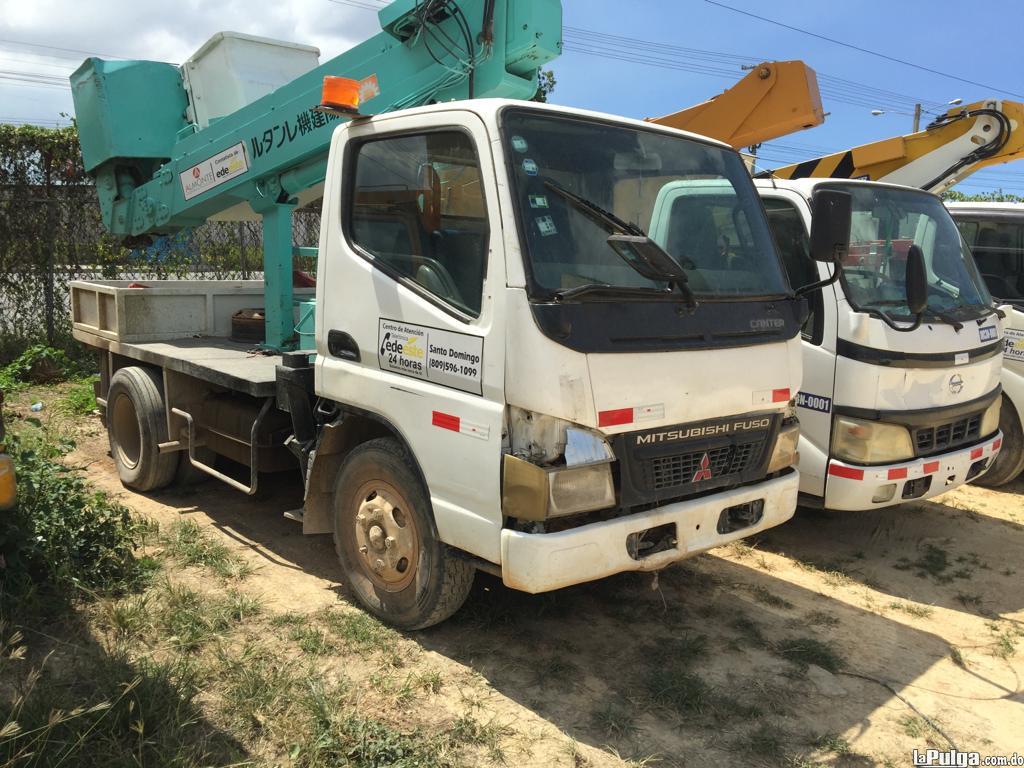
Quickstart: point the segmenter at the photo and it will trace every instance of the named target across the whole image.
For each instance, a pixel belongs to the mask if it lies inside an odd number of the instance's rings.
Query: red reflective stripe
[[[888,471],[888,479],[891,480],[906,479],[908,472],[907,468],[894,468],[889,470]]]
[[[849,479],[860,480],[864,480],[864,470],[842,466],[834,463],[830,463],[828,471],[830,475]]]
[[[931,462],[923,464],[923,472],[926,474],[930,474],[938,471],[940,466],[940,462],[936,461]]]
[[[599,426],[612,426],[632,423],[634,419],[633,408],[623,408],[625,409],[608,410],[599,412],[598,417],[598,422]]]
[[[1003,439],[999,438],[994,441],[992,445],[993,451],[997,451],[1001,448],[1002,440]]]
[[[784,388],[782,389],[776,389],[772,390],[772,402],[785,402],[790,400],[790,388]]]
[[[979,447],[972,450],[970,456],[971,460],[978,459],[983,455],[984,451],[983,447]]]
[[[433,411],[432,416],[432,425],[457,432],[460,432],[460,418],[449,414]]]

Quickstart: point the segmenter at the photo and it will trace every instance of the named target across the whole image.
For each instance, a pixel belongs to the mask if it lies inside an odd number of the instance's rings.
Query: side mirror
[[[919,315],[926,310],[928,302],[928,288],[927,269],[922,249],[917,244],[912,244],[909,248],[907,255],[906,274],[906,291],[908,307],[912,315]]]
[[[820,189],[814,193],[812,201],[812,222],[810,238],[810,256],[816,261],[839,265],[849,246],[851,222],[852,197],[849,193],[830,189]]]

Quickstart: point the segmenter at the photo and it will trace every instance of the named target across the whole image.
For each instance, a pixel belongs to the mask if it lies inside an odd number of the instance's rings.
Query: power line
[[[35,48],[79,54],[91,57],[94,56],[115,59],[126,59],[130,57],[86,51],[78,49],[60,47],[23,41],[4,39],[0,39],[0,43],[5,44],[17,45]],[[57,58],[72,58],[58,56]]]
[[[1024,98],[1024,94],[1014,92],[984,84],[947,73],[858,46],[784,23],[727,5],[717,0],[705,0],[707,3],[778,26],[823,40],[835,44],[933,74],[1020,98]]]

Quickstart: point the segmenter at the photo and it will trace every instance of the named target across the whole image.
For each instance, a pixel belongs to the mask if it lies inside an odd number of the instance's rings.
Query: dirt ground
[[[860,514],[801,511],[791,522],[753,541],[716,550],[653,576],[630,574],[537,597],[511,592],[495,578],[481,575],[467,605],[449,623],[402,638],[419,648],[413,666],[437,672],[447,682],[429,704],[457,716],[464,712],[501,727],[501,761],[519,766],[700,765],[750,764],[868,766],[908,766],[912,749],[956,747],[988,754],[1024,752],[1024,481],[997,491],[965,486],[931,501]],[[279,478],[268,495],[255,501],[214,482],[147,496],[126,492],[119,484],[98,419],[90,419],[68,461],[84,468],[92,482],[163,525],[190,518],[209,530],[256,568],[244,588],[261,594],[270,610],[312,612],[344,601],[330,537],[307,537],[281,513],[300,505],[301,489],[291,478]]]

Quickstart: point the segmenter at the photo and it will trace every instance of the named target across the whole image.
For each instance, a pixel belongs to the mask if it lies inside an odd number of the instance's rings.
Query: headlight
[[[838,416],[834,419],[831,452],[834,457],[843,461],[865,464],[873,464],[909,460],[915,456],[910,434],[907,428],[897,425]]]
[[[985,411],[982,417],[980,431],[982,438],[992,434],[998,429],[1000,417],[1001,397],[997,397],[989,407]]]
[[[781,470],[798,463],[799,424],[794,421],[789,424],[784,422],[777,439],[766,471],[770,474]]]
[[[506,453],[504,457],[502,506],[504,514],[523,520],[542,521],[550,518],[609,508],[615,505],[615,495],[610,463],[574,466],[541,467]]]

